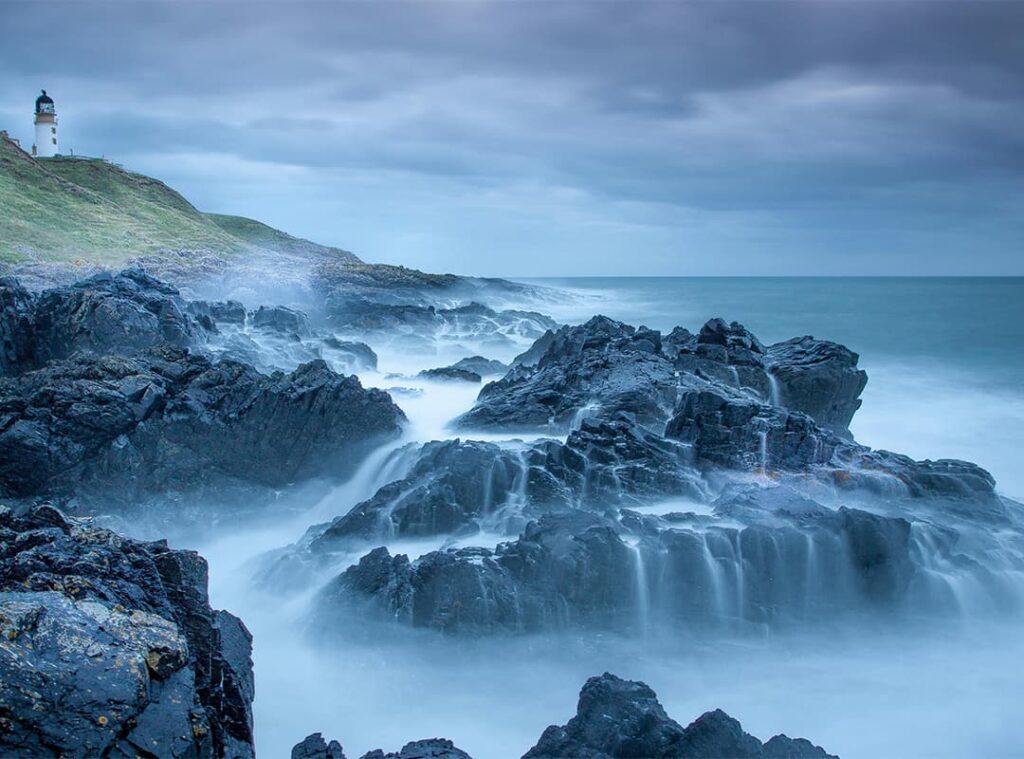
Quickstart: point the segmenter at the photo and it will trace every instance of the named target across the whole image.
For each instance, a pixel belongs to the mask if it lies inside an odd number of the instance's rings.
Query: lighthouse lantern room
[[[51,157],[58,154],[57,118],[53,99],[47,95],[46,91],[42,89],[42,93],[35,101],[35,143],[33,147],[33,155],[40,157]]]

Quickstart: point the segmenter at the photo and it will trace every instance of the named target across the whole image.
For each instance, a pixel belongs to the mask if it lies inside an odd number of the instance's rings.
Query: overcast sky
[[[40,87],[56,99],[63,149],[108,158],[168,182],[204,210],[252,216],[297,235],[350,249],[367,260],[484,275],[661,274],[1024,274],[1024,3],[791,3],[477,2],[435,3],[20,3],[0,2],[0,126],[31,144],[31,106]]]

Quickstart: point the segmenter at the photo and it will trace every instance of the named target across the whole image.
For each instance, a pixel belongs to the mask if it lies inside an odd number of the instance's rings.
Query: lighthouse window
[[[56,133],[56,129],[55,127],[51,127],[51,133],[55,135]]]
[[[52,142],[55,146],[57,143],[57,139],[53,137]]]

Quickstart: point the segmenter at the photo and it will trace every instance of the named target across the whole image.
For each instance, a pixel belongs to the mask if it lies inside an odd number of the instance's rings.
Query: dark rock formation
[[[34,360],[34,342],[33,299],[29,292],[14,278],[0,278],[0,376],[13,374],[30,366]]]
[[[427,379],[470,382],[471,383],[480,383],[482,379],[481,375],[472,371],[454,366],[436,368],[419,371],[419,376]]]
[[[407,743],[400,751],[385,753],[379,749],[365,753],[361,759],[472,759],[470,755],[454,746],[453,742],[446,739],[433,738]]]
[[[355,506],[349,513],[335,520],[312,544],[314,552],[349,546],[353,538],[366,539],[473,533],[483,529],[515,534],[532,518],[577,507],[600,511],[612,505],[638,505],[659,497],[678,496],[704,498],[697,473],[685,464],[686,451],[682,446],[640,428],[625,416],[609,420],[583,420],[579,429],[570,434],[565,444],[549,441],[511,447],[489,443],[457,440],[425,444],[407,477],[382,487],[372,498]]]
[[[128,269],[118,274],[100,273],[69,286],[50,289],[31,299],[12,279],[0,283],[0,333],[5,335],[3,370],[8,374],[41,366],[51,360],[67,358],[75,353],[130,355],[164,343],[184,348],[199,345],[206,341],[206,334],[197,321],[188,314],[186,304],[176,289],[148,275],[140,269]],[[5,336],[13,330],[16,324],[17,340],[13,342]]]
[[[364,390],[356,378],[336,375],[321,361],[305,364],[290,374],[263,375],[243,364],[227,360],[215,363],[177,349],[163,348],[132,358],[84,356],[0,381],[0,492],[14,496],[94,494],[126,502],[169,491],[212,495],[225,482],[279,488],[304,478],[347,473],[374,442],[397,434],[404,416],[383,391]]]
[[[857,368],[858,355],[841,345],[804,336],[773,345],[767,351],[769,370],[778,382],[780,397],[775,401],[786,407],[809,415],[820,425],[844,437],[850,437],[848,426],[862,402],[859,397],[867,382],[867,373]]]
[[[477,355],[461,359],[451,366],[454,368],[466,370],[483,376],[496,375],[503,375],[508,371],[509,365],[497,360],[488,359],[482,356]]]
[[[576,714],[565,726],[552,725],[545,730],[537,744],[525,754],[524,759],[569,759],[579,757],[594,759],[617,759],[621,757],[642,757],[649,759],[754,759],[785,756],[791,759],[827,759],[829,754],[804,739],[791,739],[783,735],[776,736],[765,744],[743,731],[740,723],[720,710],[707,712],[685,728],[667,716],[653,691],[642,682],[630,681],[606,673],[588,680],[581,691]]]
[[[784,405],[806,414],[834,433],[848,437],[847,425],[858,405],[867,375],[856,367],[857,355],[837,344],[803,338],[767,348],[742,325],[713,318],[695,335],[679,326],[663,339],[659,332],[630,326],[599,316],[584,324],[545,334],[525,353],[514,359],[513,368],[501,379],[484,387],[475,407],[457,421],[462,428],[525,428],[566,427],[584,408],[597,407],[608,413],[630,411],[641,424],[657,429],[670,418],[678,392],[706,390],[771,405]]]
[[[325,741],[321,733],[317,732],[308,736],[302,741],[294,746],[291,752],[291,759],[347,759],[340,744],[337,740]]]
[[[281,306],[261,306],[251,314],[252,325],[256,328],[290,335],[307,336],[311,333],[311,329],[308,317],[304,313]]]
[[[19,517],[0,507],[0,750],[11,756],[95,756],[226,757],[242,759],[253,756],[251,638],[237,617],[208,607],[206,564],[195,552],[170,550],[164,542],[141,543],[63,516],[54,508],[45,505]]]
[[[246,317],[246,311],[244,305],[240,302],[231,300],[225,301],[214,301],[194,300],[189,302],[187,306],[188,312],[192,315],[209,331],[215,331],[217,324],[230,324],[241,325],[245,323]]]
[[[844,507],[834,511],[801,497],[777,496],[774,502],[762,502],[759,494],[746,491],[723,497],[716,505],[717,519],[755,518],[747,527],[728,527],[680,514],[678,522],[626,512],[619,521],[577,510],[549,515],[529,524],[518,540],[488,548],[447,549],[429,553],[414,561],[378,547],[334,580],[323,592],[317,612],[326,620],[355,606],[366,606],[380,619],[456,634],[514,633],[570,627],[629,629],[654,623],[695,630],[714,629],[743,630],[746,625],[784,624],[834,620],[839,614],[897,609],[907,601],[921,561],[912,549],[909,521]]]
[[[578,327],[564,327],[555,334],[546,350],[533,367],[520,362],[502,379],[487,385],[482,389],[476,406],[457,420],[457,425],[465,429],[484,428],[527,429],[568,427],[578,411],[596,403],[606,415],[621,411],[632,413],[641,424],[664,424],[675,401],[677,384],[671,363],[660,351],[660,335],[644,328],[639,329],[599,316]]]

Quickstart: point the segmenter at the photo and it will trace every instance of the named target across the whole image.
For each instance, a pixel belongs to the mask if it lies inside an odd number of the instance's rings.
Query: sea
[[[684,725],[709,709],[723,708],[763,741],[777,733],[807,737],[846,759],[1024,756],[1024,631],[1018,618],[880,625],[871,620],[830,630],[718,640],[677,641],[671,646],[595,633],[459,640],[412,632],[384,640],[347,639],[328,644],[311,642],[306,627],[315,586],[280,595],[264,592],[257,577],[269,553],[300,539],[310,525],[344,513],[391,477],[388,449],[372,454],[356,475],[296,517],[248,528],[242,525],[194,544],[210,562],[212,603],[239,615],[254,633],[256,740],[261,757],[288,757],[292,745],[316,730],[341,741],[350,758],[377,747],[394,752],[411,739],[446,736],[477,759],[506,759],[524,754],[550,723],[564,724],[574,714],[579,690],[588,677],[607,671],[649,683],[671,716]],[[767,344],[803,334],[836,341],[858,352],[869,380],[851,430],[859,442],[921,458],[963,458],[991,470],[1003,495],[1024,499],[1024,279],[952,278],[740,278],[630,277],[522,280],[543,287],[538,298],[509,306],[546,312],[562,323],[580,323],[596,313],[666,331],[680,324],[694,332],[712,316],[741,322]],[[405,443],[456,436],[447,423],[472,405],[479,387],[425,382],[414,377],[431,359],[373,345],[380,355],[380,372],[360,375],[364,384],[386,388],[397,381],[419,393],[395,398],[411,419]],[[440,546],[443,540],[388,546],[413,557]],[[493,547],[499,537],[482,535],[459,542]],[[509,345],[498,359],[507,360],[526,346]]]

